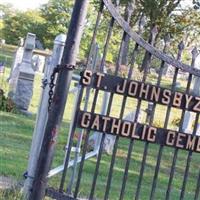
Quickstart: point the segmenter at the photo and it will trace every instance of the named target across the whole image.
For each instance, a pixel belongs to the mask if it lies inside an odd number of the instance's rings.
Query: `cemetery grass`
[[[35,115],[28,117],[20,114],[12,113],[0,112],[0,176],[9,176],[18,181],[23,180],[23,173],[26,171],[28,159],[28,154],[30,147],[32,134],[35,122]],[[135,193],[139,175],[144,148],[145,143],[137,141],[135,141],[130,163],[129,174],[127,181],[124,199],[130,200]],[[120,139],[115,162],[111,187],[110,196],[113,200],[118,199],[122,182],[124,169],[128,150],[129,143],[130,141],[126,139]],[[150,144],[142,183],[140,199],[144,200],[148,199],[151,189],[159,147],[158,145]],[[172,161],[174,149],[166,147],[165,146],[161,162],[156,191],[155,199],[164,199],[164,196],[169,178],[170,169]],[[69,127],[69,116],[73,109],[74,96],[70,95],[67,106],[68,110],[66,110],[61,130],[58,139],[53,167],[61,165],[63,161],[65,147],[67,140],[67,135]],[[176,167],[175,177],[172,186],[172,190],[171,199],[178,199],[183,181],[183,175],[185,170],[187,155],[189,154],[185,151],[179,151]],[[98,179],[95,194],[98,199],[102,199],[104,194],[110,165],[111,157],[110,155],[103,153],[102,160],[100,166]],[[186,192],[185,199],[194,199],[194,192],[199,171],[200,160],[199,155],[194,153],[192,159],[188,179],[188,183],[186,186]],[[81,183],[79,197],[87,197],[92,182],[93,174],[95,167],[96,159],[95,157],[85,162],[83,175]],[[31,112],[36,113],[37,111],[41,87],[41,75],[37,73],[34,86],[34,95],[30,107]],[[19,192],[15,190],[11,193],[7,193],[5,198],[5,192],[0,191],[0,199],[20,199]],[[117,100],[112,109],[112,116],[118,116],[121,100],[121,96],[116,96]],[[49,183],[52,187],[59,188],[60,174],[52,178]],[[132,107],[131,103],[136,104],[130,100],[125,113],[128,113]],[[157,121],[153,122],[159,126],[164,122],[157,116]],[[179,113],[173,111],[173,116],[171,120],[178,118]],[[161,106],[157,108],[159,113],[163,112],[164,108]],[[143,102],[143,111],[146,107],[146,102]],[[97,104],[97,111],[99,111],[101,106]],[[171,128],[175,128],[175,126],[172,122]],[[71,172],[71,168],[68,172],[68,178]],[[9,73],[8,68],[5,73]]]
[[[26,170],[28,158],[28,153],[31,141],[31,134],[33,130],[34,122],[34,118],[28,118],[22,115],[16,114],[11,114],[2,112],[0,113],[1,119],[1,123],[0,150],[1,159],[0,160],[0,174],[4,176],[11,176],[19,181],[23,180],[22,175]],[[123,138],[119,144],[116,161],[114,168],[113,177],[110,194],[114,200],[118,197],[123,176],[129,142]],[[125,195],[125,199],[133,199],[131,198],[135,191],[138,179],[144,144],[141,142],[136,142],[134,146],[127,183],[127,187]],[[147,165],[145,169],[144,178],[142,184],[141,195],[141,199],[148,199],[151,187],[151,183],[153,178],[158,150],[158,145],[150,144],[147,160]],[[169,169],[171,165],[174,149],[166,147],[163,154],[156,192],[157,199],[163,199],[163,193],[165,191],[169,176]],[[187,156],[187,151],[180,151],[178,155],[178,161],[176,166],[176,170],[174,182],[173,181],[172,199],[178,199],[183,179],[183,175]],[[106,182],[108,174],[111,156],[103,153],[96,190],[96,195],[101,199],[105,190]],[[84,171],[80,189],[79,197],[87,197],[89,189],[91,185],[96,159],[95,157],[85,162]],[[194,153],[192,160],[189,174],[189,178],[187,186],[186,199],[193,199],[194,191],[196,184],[196,177],[198,177],[198,173],[200,160],[198,155]],[[64,122],[58,141],[54,163],[53,162],[54,167],[58,166],[63,163],[64,149],[66,142],[66,135],[68,124]],[[59,185],[60,175],[50,179],[50,184],[57,188]],[[17,195],[16,190],[13,195]],[[12,196],[13,192],[9,195]]]

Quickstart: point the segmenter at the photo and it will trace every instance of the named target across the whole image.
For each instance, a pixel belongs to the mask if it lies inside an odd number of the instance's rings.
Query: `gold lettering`
[[[118,134],[119,134],[121,122],[121,120],[115,119],[114,118],[112,122],[111,133]]]
[[[181,102],[183,94],[179,93],[180,92],[175,92],[173,101],[173,105],[180,108],[181,104]]]
[[[141,85],[139,97],[142,98],[142,97],[144,93],[144,97],[146,100],[148,95],[149,89],[149,85],[145,85],[143,82]],[[146,87],[146,88],[145,89],[145,87]]]
[[[188,109],[189,104],[193,97],[194,96],[190,96],[186,94],[185,95],[186,103],[185,108]]]
[[[138,83],[133,81],[131,81],[129,87],[128,91],[128,95],[132,96],[136,96],[138,87]]]
[[[103,115],[102,119],[104,120],[103,125],[103,132],[105,132],[107,127],[107,122],[111,120],[109,117],[104,117]]]
[[[144,140],[145,138],[147,126],[145,125],[144,125],[142,133],[142,135],[141,139]]]
[[[139,139],[139,135],[136,134],[136,127],[137,123],[134,123],[132,131],[132,133],[131,137],[137,139]]]
[[[156,138],[155,135],[157,131],[158,130],[154,127],[149,127],[148,132],[147,140],[153,142],[154,142]]]
[[[92,124],[91,129],[95,129],[99,130],[99,115],[96,115],[96,116]]]
[[[199,102],[197,103],[196,103],[193,109],[195,111],[200,112],[200,97],[195,97],[195,101],[196,100]]]
[[[82,80],[82,84],[87,85],[89,85],[91,83],[92,71],[88,70],[85,70],[83,74]]]
[[[117,92],[121,94],[125,93],[126,86],[127,84],[127,80],[124,80],[122,85],[117,85],[116,93]]]
[[[198,141],[196,148],[196,151],[199,152],[200,152],[200,138],[199,136]]]
[[[88,128],[90,124],[91,114],[89,113],[85,113],[82,115],[81,126],[81,127],[86,128]]]
[[[166,89],[164,89],[163,94],[163,98],[161,100],[162,103],[167,105],[168,104],[170,103],[171,91]]]
[[[153,101],[158,101],[159,100],[160,92],[160,88],[152,87],[151,95],[150,100]]]
[[[105,75],[101,73],[97,72],[96,74],[98,77],[97,81],[97,85],[95,85],[99,88],[101,84],[102,79]]]
[[[131,123],[126,121],[124,123],[123,121],[121,133],[122,136],[126,136],[126,137],[130,135]]]
[[[175,132],[171,131],[170,130],[167,134],[166,144],[170,146],[174,146],[175,140]]]
[[[182,133],[178,133],[176,144],[176,147],[182,148],[185,146],[181,144],[182,138],[180,137],[185,137],[186,135]]]
[[[189,135],[187,141],[186,149],[193,150],[194,150],[194,149],[196,138],[194,135],[193,139],[191,135]]]

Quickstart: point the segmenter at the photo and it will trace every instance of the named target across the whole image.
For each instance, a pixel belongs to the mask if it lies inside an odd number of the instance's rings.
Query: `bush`
[[[10,98],[5,96],[4,93],[4,92],[1,88],[0,91],[0,111],[13,112],[16,110],[15,104],[14,103]]]

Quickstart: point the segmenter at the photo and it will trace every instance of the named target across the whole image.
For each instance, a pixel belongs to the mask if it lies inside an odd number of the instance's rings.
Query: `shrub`
[[[16,110],[15,104],[14,103],[10,98],[5,96],[4,92],[1,88],[0,90],[0,111],[13,112]]]

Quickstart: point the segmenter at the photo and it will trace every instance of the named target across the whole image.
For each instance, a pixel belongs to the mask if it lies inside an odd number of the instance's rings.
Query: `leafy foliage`
[[[1,88],[0,91],[0,111],[13,112],[16,110],[15,105],[12,100],[8,97],[7,98],[4,94],[4,92]]]
[[[13,44],[17,45],[20,37],[24,38],[28,32],[37,33],[37,37],[41,39],[42,39],[42,35],[44,34],[44,25],[43,27],[44,22],[43,18],[40,16],[40,12],[36,10],[30,10],[25,12],[15,11],[10,14],[9,15],[5,13],[4,21],[4,25],[2,31],[4,38],[8,44]]]
[[[180,10],[179,5],[183,0],[121,0],[121,3],[118,7],[119,13],[127,19],[128,11],[132,13],[130,19],[130,26],[137,31],[138,21],[142,16],[145,16],[145,31],[143,35],[144,39],[148,39],[149,31],[154,24],[158,25],[159,32],[157,39],[162,39],[166,33],[170,33],[173,38],[173,44],[177,47],[177,43],[181,40],[183,35],[189,46],[195,42],[199,42],[197,40],[200,31],[199,20],[199,12],[192,8],[187,8],[184,10]],[[8,44],[17,44],[20,37],[25,37],[28,31],[36,34],[38,39],[42,42],[45,48],[52,48],[54,39],[58,34],[67,32],[73,7],[74,1],[72,0],[65,1],[61,0],[49,0],[49,2],[41,6],[39,10],[29,10],[24,12],[20,12],[16,10],[9,5],[0,4],[0,12],[4,13],[0,19],[0,38],[4,38]],[[83,35],[83,38],[81,42],[80,57],[84,59],[89,52],[91,40],[95,24],[97,12],[99,8],[100,1],[96,0],[91,0],[89,5],[88,14]],[[107,55],[107,61],[114,62],[118,53],[120,42],[122,38],[122,30],[119,26],[114,25],[112,36],[111,38]],[[108,32],[108,28],[111,18],[106,9],[105,9],[101,20],[99,29],[96,40],[99,46],[100,52],[102,54],[105,43],[105,39]],[[194,0],[193,2],[195,6],[199,6],[199,0]],[[179,8],[178,12],[175,10]]]
[[[43,35],[43,39],[45,46],[49,48],[52,47],[55,37],[60,33],[66,33],[67,29],[67,28],[69,25],[70,17],[72,12],[73,6],[74,1],[72,0],[62,1],[64,0],[51,0],[46,4],[42,5],[42,6],[40,9],[41,16],[44,20],[43,28],[44,26],[45,28],[45,35]]]
[[[8,44],[18,44],[19,38],[22,37],[24,38],[29,31],[36,34],[38,39],[43,43],[46,48],[52,48],[53,42],[57,34],[62,33],[66,33],[70,18],[73,6],[73,0],[66,1],[58,0],[50,0],[48,3],[41,6],[40,10],[30,10],[23,12],[18,11],[10,7],[6,7],[2,5],[0,7],[0,12],[4,13],[3,16],[4,16],[3,20],[2,31],[1,31],[4,38]]]

